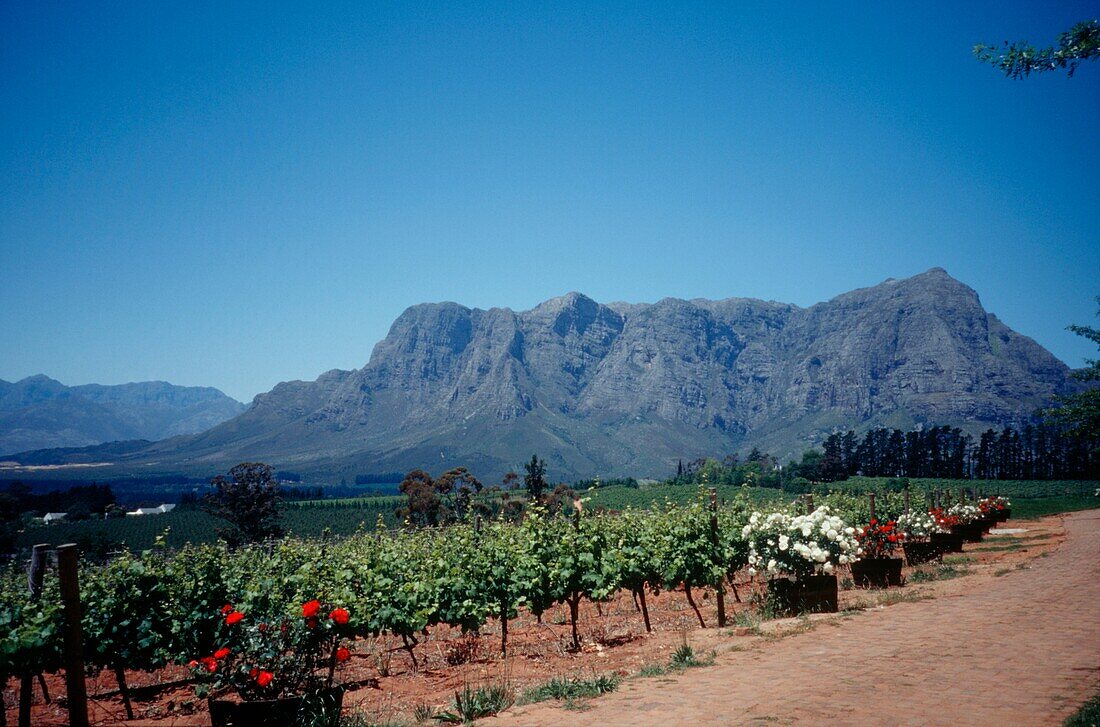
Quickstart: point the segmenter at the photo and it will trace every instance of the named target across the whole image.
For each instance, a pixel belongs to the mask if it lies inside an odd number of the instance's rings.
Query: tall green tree
[[[436,480],[436,488],[439,493],[447,497],[448,515],[450,519],[465,520],[472,510],[476,510],[474,496],[482,491],[484,485],[465,467],[457,467],[446,472]],[[482,514],[489,514],[483,505],[481,509]]]
[[[1057,398],[1059,406],[1048,409],[1044,412],[1046,418],[1052,422],[1065,426],[1070,435],[1088,440],[1100,440],[1100,386],[1093,386],[1083,391]],[[1086,382],[1100,382],[1100,359],[1086,359],[1086,367],[1073,373],[1073,378]],[[1070,325],[1067,329],[1091,341],[1100,347],[1100,330],[1088,326],[1078,325]],[[1100,295],[1096,301],[1100,305]],[[1100,318],[1100,309],[1096,315]]]
[[[219,536],[232,545],[256,542],[282,534],[278,508],[280,498],[273,468],[263,463],[246,462],[237,465],[229,471],[228,476],[219,475],[210,481],[216,490],[204,498],[203,509],[228,523],[227,527],[219,529]]]
[[[1092,20],[1078,23],[1058,37],[1057,45],[1044,48],[1037,48],[1025,41],[1010,43],[1006,40],[999,49],[994,46],[979,44],[974,46],[973,53],[978,60],[994,65],[1008,77],[1018,79],[1037,73],[1060,70],[1066,70],[1070,78],[1083,62],[1100,58],[1100,22]]]
[[[523,466],[526,472],[524,479],[525,486],[528,493],[529,498],[532,503],[541,501],[548,487],[547,481],[545,477],[546,469],[544,460],[540,460],[537,455],[532,455],[531,461]]]
[[[399,491],[406,496],[406,503],[395,512],[398,518],[405,519],[415,526],[432,526],[439,525],[445,519],[444,504],[435,482],[428,473],[420,469],[415,469],[406,474],[399,487]]]

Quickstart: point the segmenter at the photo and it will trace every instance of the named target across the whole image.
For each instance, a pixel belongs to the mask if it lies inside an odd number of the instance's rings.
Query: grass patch
[[[420,724],[427,723],[436,718],[436,709],[433,705],[427,704],[417,704],[413,710],[413,716],[416,723]]]
[[[916,602],[929,600],[933,597],[923,591],[909,590],[890,590],[882,593],[877,600],[877,605],[885,606],[889,606],[901,603]]]
[[[550,700],[570,700],[594,697],[615,691],[620,683],[620,678],[614,674],[595,675],[590,678],[553,678],[547,682],[531,689],[525,690],[518,701],[519,704],[527,704]]]
[[[943,563],[947,565],[962,565],[975,563],[977,562],[977,558],[967,555],[957,555],[948,555],[943,558]]]
[[[669,666],[672,669],[684,669],[703,665],[696,655],[693,648],[687,644],[683,644],[674,652],[670,659]]]
[[[1021,550],[1027,547],[1027,544],[1017,542],[1013,542],[1002,545],[993,545],[974,549],[974,552],[980,552],[984,553],[993,552],[1012,552]]]
[[[362,712],[357,712],[352,714],[341,716],[338,722],[338,727],[407,727],[408,723],[404,721],[392,719],[379,721]]]
[[[909,575],[908,580],[911,583],[920,583],[951,579],[965,575],[970,572],[968,568],[958,566],[953,562],[949,564],[946,560],[943,564],[930,568],[920,568],[915,570]],[[974,558],[970,558],[965,562],[973,562]]]
[[[573,699],[569,699],[561,706],[568,711],[584,712],[591,709],[591,705],[586,701],[577,701]]]
[[[1012,504],[1012,520],[1023,519],[1034,519],[1049,515],[1092,509],[1100,507],[1100,500],[1094,496],[1082,495],[1067,495],[1065,496],[1014,500]]]
[[[1063,727],[1095,727],[1100,724],[1100,692],[1087,702],[1073,715],[1064,721]]]
[[[805,614],[798,617],[798,622],[790,627],[765,631],[760,631],[759,635],[763,637],[765,641],[772,642],[800,634],[809,632],[815,629],[817,624],[813,621]]]
[[[438,714],[434,718],[444,723],[468,723],[480,718],[496,714],[511,706],[514,702],[514,694],[511,688],[504,684],[495,684],[473,688],[468,683],[462,691],[456,691],[452,709]]]
[[[667,669],[664,665],[655,663],[643,665],[643,666],[638,673],[639,676],[644,677],[651,677],[662,676],[667,673]]]

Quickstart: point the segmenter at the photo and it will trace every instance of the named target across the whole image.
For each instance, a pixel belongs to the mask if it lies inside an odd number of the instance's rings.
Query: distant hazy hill
[[[200,432],[240,414],[247,407],[214,388],[177,386],[163,382],[146,382],[109,386],[93,384],[69,387],[42,374],[11,383],[0,380],[0,454],[47,448],[79,447],[120,440],[157,440],[176,435]]]
[[[847,293],[806,309],[787,304],[735,298],[717,301],[665,299],[653,304],[600,304],[575,292],[524,311],[470,309],[454,303],[421,304],[403,312],[362,370],[327,372],[313,382],[289,381],[256,398],[247,412],[198,435],[171,439],[114,460],[123,466],[211,473],[243,460],[264,460],[280,468],[339,476],[425,467],[433,471],[464,464],[487,479],[517,467],[535,451],[546,458],[555,479],[600,474],[664,475],[672,471],[678,458],[728,453],[756,445],[782,457],[798,453],[836,427],[883,425],[908,428],[921,422],[960,425],[970,430],[1022,421],[1068,386],[1068,368],[1034,341],[1016,333],[985,311],[974,291],[937,268],[917,276]]]

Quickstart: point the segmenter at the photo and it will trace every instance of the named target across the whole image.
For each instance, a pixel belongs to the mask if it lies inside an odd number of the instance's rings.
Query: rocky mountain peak
[[[818,442],[835,426],[950,424],[974,430],[1024,420],[1068,385],[1068,368],[1034,342],[1015,333],[983,309],[976,293],[938,267],[917,275],[846,293],[808,308],[777,302],[738,298],[716,301],[667,298],[654,303],[603,305],[576,291],[554,298],[526,311],[472,309],[453,303],[421,304],[402,312],[362,370],[327,373],[317,381],[283,384],[258,399],[248,412],[188,442],[174,442],[170,451],[205,466],[259,458],[296,469],[348,474],[465,465],[488,478],[517,467],[534,452],[546,457],[556,478],[606,474],[663,475],[681,458],[723,454],[758,446],[784,458]],[[155,445],[146,456],[165,457]]]

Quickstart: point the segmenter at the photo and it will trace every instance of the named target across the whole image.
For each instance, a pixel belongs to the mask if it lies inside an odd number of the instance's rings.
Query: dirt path
[[[853,724],[866,725],[1057,725],[1100,688],[1100,509],[1065,516],[1066,542],[1028,567],[968,584],[968,590],[818,623],[816,629],[750,650],[719,650],[714,666],[690,670],[677,676],[627,680],[617,692],[589,702],[585,711],[569,711],[548,703],[516,708],[484,723],[488,725]]]

